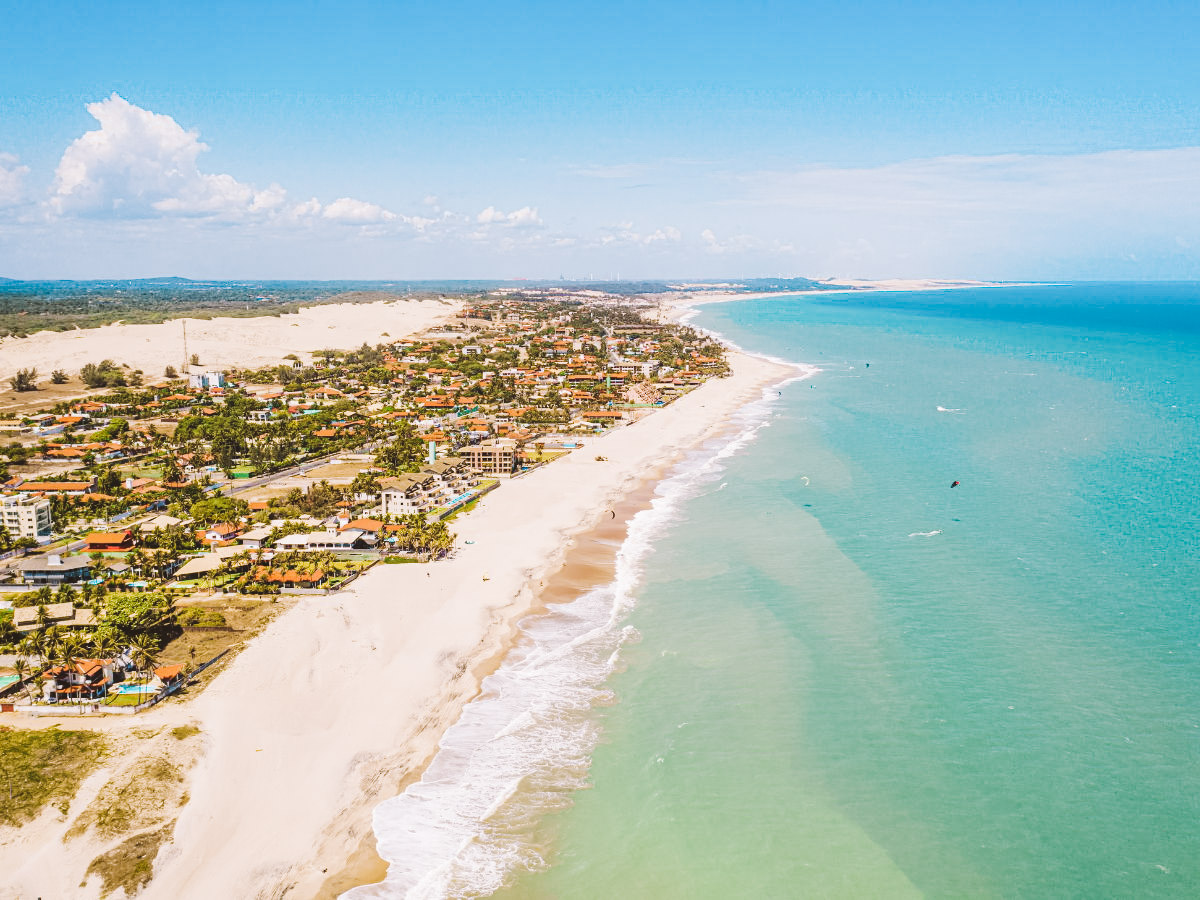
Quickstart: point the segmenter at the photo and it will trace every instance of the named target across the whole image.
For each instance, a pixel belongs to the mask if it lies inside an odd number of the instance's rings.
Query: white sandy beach
[[[732,290],[684,291],[662,297],[668,309],[664,313],[664,318],[673,321],[679,321],[687,315],[688,310],[701,305],[751,300],[780,299],[802,295],[832,294],[854,292],[893,292],[947,290],[1006,286],[995,282],[967,281],[936,279],[886,279],[880,280],[829,278],[820,282],[831,286],[826,288],[796,291],[750,292]]]
[[[180,368],[184,361],[183,332],[186,323],[188,355],[199,356],[201,370],[273,365],[290,352],[307,360],[312,352],[328,348],[349,349],[368,343],[419,333],[455,313],[462,304],[456,300],[398,300],[361,304],[333,303],[307,307],[294,314],[240,318],[178,319],[158,324],[116,325],[66,332],[42,331],[23,338],[0,338],[0,378],[6,378],[23,368],[35,368],[46,377],[56,368],[75,375],[84,364],[108,359],[143,370],[149,383],[159,379],[168,364]]]
[[[341,595],[305,598],[271,624],[194,702],[139,716],[139,728],[194,719],[202,727],[203,750],[187,786],[190,799],[179,815],[172,843],[161,851],[144,898],[318,896],[329,873],[338,871],[370,838],[372,808],[420,770],[436,750],[438,739],[476,692],[481,678],[509,644],[519,619],[536,604],[538,583],[561,563],[570,536],[589,527],[625,493],[684,449],[720,432],[738,407],[761,396],[763,386],[796,373],[795,369],[732,353],[733,376],[713,381],[635,424],[590,441],[584,449],[504,485],[455,525],[461,539],[455,558],[432,565],[379,566]],[[81,891],[89,856],[59,844],[5,875],[18,898],[97,895],[98,878]]]

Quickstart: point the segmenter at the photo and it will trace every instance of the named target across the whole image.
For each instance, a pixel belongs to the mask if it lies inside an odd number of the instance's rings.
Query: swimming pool
[[[128,683],[116,684],[108,690],[110,694],[146,694],[151,695],[157,693],[159,688],[156,686],[148,684]]]

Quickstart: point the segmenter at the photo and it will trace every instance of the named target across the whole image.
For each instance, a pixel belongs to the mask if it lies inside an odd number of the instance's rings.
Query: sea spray
[[[655,541],[677,518],[684,500],[718,479],[726,460],[747,445],[769,422],[777,391],[772,388],[734,416],[732,433],[690,453],[659,486],[649,508],[636,513],[617,555],[613,580],[522,622],[518,643],[497,671],[482,681],[481,692],[440,740],[438,753],[419,782],[376,808],[373,822],[380,854],[390,865],[384,882],[356,888],[342,895],[347,900],[426,900],[430,898],[487,896],[504,886],[517,872],[544,869],[550,852],[537,828],[546,814],[570,805],[573,792],[586,787],[591,754],[601,736],[592,709],[615,701],[604,684],[620,666],[620,647],[639,639],[636,631],[622,623],[632,607],[642,567]]]

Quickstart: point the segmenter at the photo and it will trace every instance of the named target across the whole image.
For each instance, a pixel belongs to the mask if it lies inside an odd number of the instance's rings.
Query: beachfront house
[[[381,495],[383,514],[387,516],[397,516],[428,512],[436,506],[440,483],[432,474],[416,473],[381,480],[382,490]]]
[[[437,505],[445,504],[467,492],[478,483],[478,478],[470,463],[465,458],[449,456],[430,463],[422,468],[421,473],[434,477],[434,491],[436,495]]]
[[[244,571],[251,564],[244,554],[246,548],[235,545],[216,547],[213,552],[211,552],[194,557],[183,564],[175,573],[174,577],[180,581],[197,580],[216,573],[224,567],[228,572]]]
[[[72,665],[60,665],[49,668],[42,674],[43,682],[42,692],[44,701],[51,703],[66,701],[82,701],[98,699],[106,695],[109,684],[113,683],[115,674],[112,660],[90,659],[80,659],[74,661]]]
[[[276,541],[274,546],[277,551],[321,551],[344,552],[370,549],[374,547],[377,539],[360,528],[348,528],[342,531],[320,531],[303,534],[294,534],[283,537]]]

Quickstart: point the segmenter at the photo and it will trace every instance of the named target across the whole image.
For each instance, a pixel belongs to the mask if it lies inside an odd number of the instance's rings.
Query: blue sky
[[[6,4],[0,26],[0,274],[12,277],[114,277],[171,274],[210,278],[680,277],[715,278],[786,274],[817,277],[1200,278],[1200,13],[1185,3],[382,3],[62,3]]]

